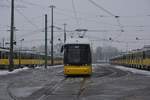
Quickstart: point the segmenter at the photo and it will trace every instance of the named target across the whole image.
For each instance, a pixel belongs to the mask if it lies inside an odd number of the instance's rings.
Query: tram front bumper
[[[91,66],[64,66],[64,74],[67,75],[90,75],[92,73],[92,69]]]

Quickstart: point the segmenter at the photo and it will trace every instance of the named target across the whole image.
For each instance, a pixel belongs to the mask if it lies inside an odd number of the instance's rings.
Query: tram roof
[[[67,42],[64,44],[90,44],[90,41],[86,38],[71,38],[65,41]]]
[[[7,48],[1,48],[0,46],[0,51],[10,52],[9,51],[9,49]]]

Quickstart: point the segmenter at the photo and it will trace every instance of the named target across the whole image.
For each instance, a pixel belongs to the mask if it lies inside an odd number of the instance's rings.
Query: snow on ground
[[[142,70],[133,68],[129,68],[124,66],[117,66],[119,65],[113,67],[126,71],[129,71],[133,73],[138,74],[146,75],[150,76],[150,71]]]
[[[55,68],[59,67],[63,67],[63,65],[56,65],[52,66],[48,66],[50,67],[54,67]]]
[[[92,64],[92,71],[95,72],[96,70],[96,68],[98,64]]]
[[[14,96],[15,95],[17,97],[25,97],[29,96],[36,91],[44,87],[40,86],[36,87],[38,86],[33,86],[31,87],[19,87],[11,90],[11,94],[12,92]]]
[[[53,66],[47,66],[47,70],[48,69],[54,68],[63,67],[63,65],[55,65]],[[43,66],[37,66],[36,69],[45,69],[45,68],[44,64]]]
[[[0,70],[0,75],[5,75],[17,73],[21,71],[29,69],[28,67],[24,67],[24,68],[15,69],[15,70],[10,72],[7,70]]]
[[[28,67],[24,67],[24,68],[15,69],[14,71],[10,72],[7,70],[0,70],[0,75],[5,75],[17,73],[21,71],[23,71],[29,69]],[[63,67],[63,65],[56,65],[52,66],[47,66],[47,68],[52,68]],[[37,66],[36,69],[45,69],[45,66]]]

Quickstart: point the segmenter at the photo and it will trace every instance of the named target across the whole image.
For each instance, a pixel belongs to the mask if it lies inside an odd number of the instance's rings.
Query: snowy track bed
[[[141,69],[130,68],[123,66],[113,66],[116,68],[120,69],[124,71],[128,71],[133,73],[136,74],[140,74],[150,76],[150,71],[140,70]]]
[[[48,68],[44,70],[44,66],[33,69],[23,69],[18,71],[14,71],[14,72],[10,74],[0,75],[0,100],[101,100],[136,100],[149,100],[150,96],[150,80],[148,76],[149,76],[149,72],[145,71],[141,71],[134,69],[126,68],[122,66],[116,66],[108,64],[93,64],[93,72],[91,76],[89,77],[81,76],[69,77],[65,77],[63,74],[63,65],[52,66],[48,66]]]

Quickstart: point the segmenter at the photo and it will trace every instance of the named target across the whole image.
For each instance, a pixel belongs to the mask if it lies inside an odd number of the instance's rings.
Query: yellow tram
[[[31,52],[20,52],[14,51],[13,57],[14,67],[15,68],[23,67],[26,66],[31,67],[35,67],[39,65],[42,66],[40,65],[44,65],[45,55],[43,54]],[[9,49],[4,48],[0,48],[0,69],[8,69],[9,63]],[[54,64],[62,64],[62,62],[63,62],[61,57],[54,57]],[[48,65],[51,65],[51,58],[50,56],[46,57],[48,58]]]
[[[143,51],[130,52],[130,53],[118,56],[111,59],[110,60],[111,63],[114,64],[121,65],[129,67],[141,69],[150,70],[150,50],[141,50]]]
[[[92,71],[92,67],[91,62],[92,64],[91,52],[90,43],[87,39],[81,38],[75,38],[67,40],[63,47],[64,55],[64,74],[67,75],[91,75]]]

